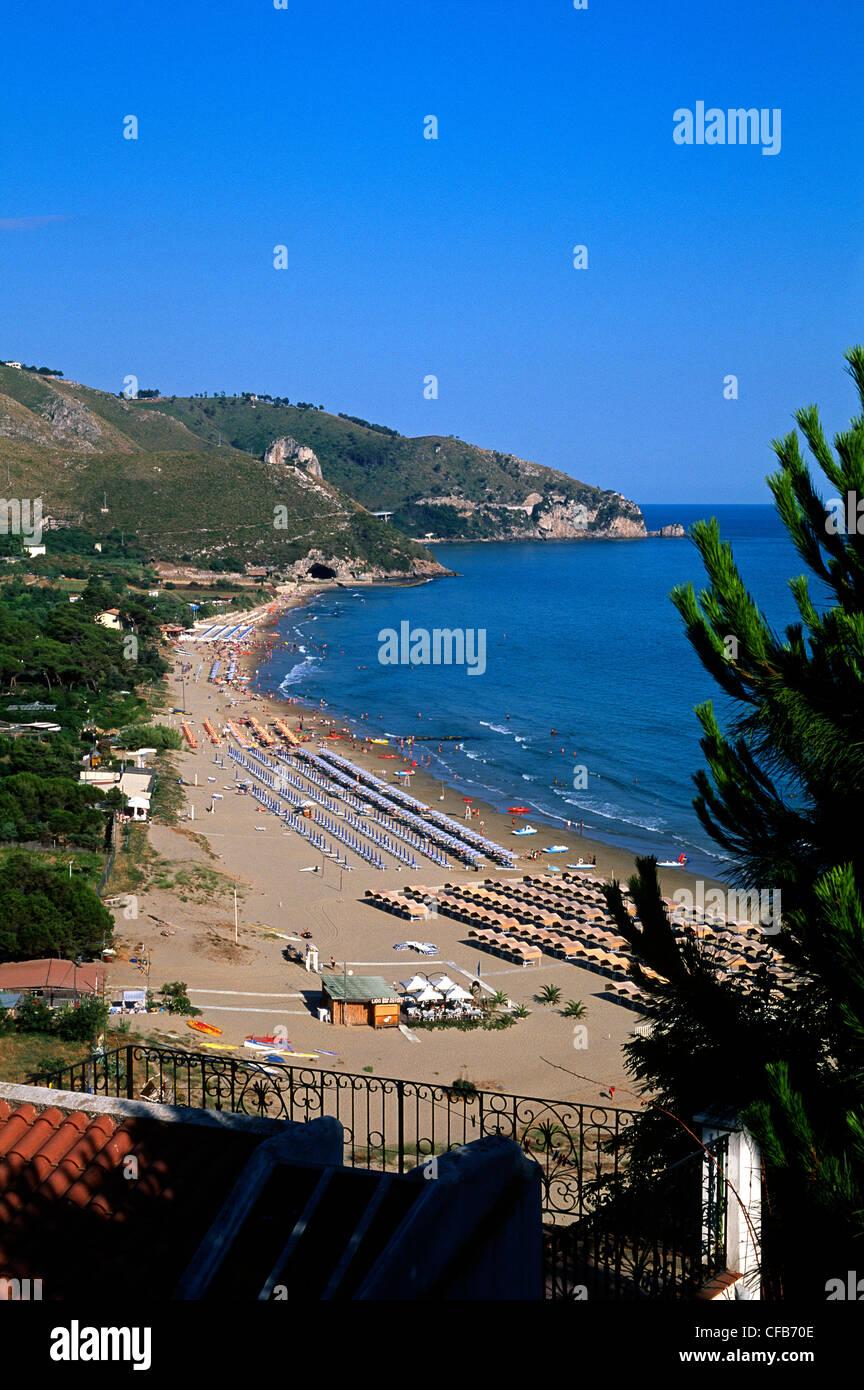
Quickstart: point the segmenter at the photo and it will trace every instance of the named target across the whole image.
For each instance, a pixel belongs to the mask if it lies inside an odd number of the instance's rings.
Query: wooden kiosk
[[[356,1025],[367,1025],[376,1028],[398,1026],[400,1015],[400,997],[381,977],[369,977],[339,974],[322,974],[321,981],[324,1007],[329,1008],[333,1024]]]

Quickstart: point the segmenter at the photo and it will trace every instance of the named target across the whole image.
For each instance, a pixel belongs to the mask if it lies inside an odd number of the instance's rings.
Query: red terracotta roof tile
[[[179,1122],[165,1123],[147,1115],[133,1118],[47,1108],[40,1113],[29,1102],[14,1109],[0,1100],[0,1277],[43,1278],[46,1299],[73,1297],[82,1286],[113,1296],[118,1278],[142,1294],[159,1289],[167,1297],[261,1138],[258,1132]]]

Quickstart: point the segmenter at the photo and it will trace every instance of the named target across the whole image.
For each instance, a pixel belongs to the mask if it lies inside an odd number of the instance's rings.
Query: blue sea
[[[298,650],[278,646],[258,677],[260,689],[317,703],[349,724],[368,711],[361,727],[373,736],[433,736],[418,746],[434,757],[431,770],[465,795],[483,796],[500,809],[516,803],[532,808],[534,818],[552,824],[583,821],[587,835],[668,861],[685,849],[696,872],[720,875],[724,861],[692,810],[692,774],[703,764],[694,705],[711,698],[722,717],[726,701],[693,654],[668,595],[675,585],[688,580],[701,588],[705,573],[690,539],[452,544],[434,546],[436,558],[459,575],[409,588],[376,588],[328,592],[282,618],[279,635]],[[716,515],[749,590],[778,629],[797,617],[787,582],[803,568],[771,506],[644,506],[648,529]],[[484,629],[487,657],[483,674],[469,675],[466,666],[380,664],[378,633],[407,621],[413,628]],[[438,753],[439,735],[461,735],[462,748],[445,742]]]

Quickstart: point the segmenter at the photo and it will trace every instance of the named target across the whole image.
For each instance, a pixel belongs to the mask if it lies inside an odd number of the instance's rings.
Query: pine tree
[[[800,619],[778,635],[750,595],[715,521],[697,524],[692,534],[709,579],[701,593],[682,585],[671,597],[700,660],[727,697],[723,728],[710,702],[697,708],[707,769],[695,773],[695,807],[704,829],[732,858],[736,885],[781,893],[782,923],[779,934],[766,939],[766,960],[755,975],[743,978],[725,970],[722,955],[670,921],[652,859],[641,859],[629,884],[639,912],[636,922],[627,915],[617,883],[605,889],[611,912],[636,957],[654,973],[634,972],[650,999],[651,1037],[634,1039],[626,1049],[632,1071],[665,1109],[687,1118],[710,1105],[738,1112],[761,1146],[766,1171],[761,1231],[763,1272],[768,1295],[825,1297],[825,1282],[864,1265],[864,596],[864,515],[857,530],[857,502],[864,497],[864,348],[846,353],[863,412],[828,446],[815,405],[795,413],[798,427],[833,493],[821,497],[794,431],[771,445],[781,466],[768,480],[778,512],[809,574],[789,580]],[[670,1131],[654,1109],[636,1129],[633,1150],[637,1171],[661,1159]]]

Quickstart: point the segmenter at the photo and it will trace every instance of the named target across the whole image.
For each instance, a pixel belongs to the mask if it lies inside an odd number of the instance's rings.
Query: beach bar
[[[329,1009],[333,1024],[366,1025],[376,1028],[398,1026],[400,1017],[400,996],[380,977],[370,977],[336,974],[328,974],[321,977],[324,1008]]]

